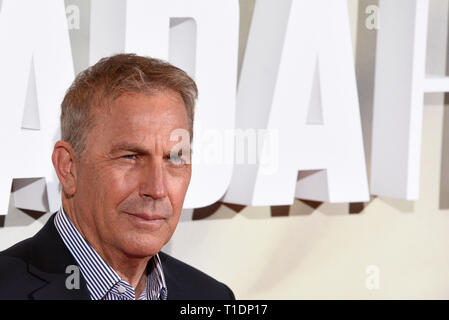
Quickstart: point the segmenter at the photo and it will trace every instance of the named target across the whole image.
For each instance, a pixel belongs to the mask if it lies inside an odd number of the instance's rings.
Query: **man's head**
[[[113,248],[130,257],[144,257],[156,254],[172,235],[178,222],[184,199],[191,178],[190,145],[192,134],[194,104],[197,97],[197,89],[193,80],[183,71],[163,61],[129,54],[122,54],[103,59],[78,75],[63,100],[61,118],[62,141],[56,143],[52,159],[63,189],[63,204],[82,233],[95,246]]]

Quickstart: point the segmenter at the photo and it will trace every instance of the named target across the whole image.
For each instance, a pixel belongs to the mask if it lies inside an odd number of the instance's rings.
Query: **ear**
[[[52,156],[52,161],[56,172],[63,189],[63,192],[69,196],[73,196],[76,191],[76,183],[77,177],[76,172],[75,153],[73,148],[68,142],[64,141],[59,141],[55,144]]]

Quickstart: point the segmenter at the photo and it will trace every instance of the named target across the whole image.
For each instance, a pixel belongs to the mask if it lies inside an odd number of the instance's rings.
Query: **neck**
[[[116,271],[119,276],[133,287],[135,291],[136,299],[144,289],[147,275],[146,270],[147,265],[151,257],[132,257],[105,242],[100,240],[96,233],[90,231],[89,224],[79,219],[80,215],[76,214],[76,208],[73,203],[72,199],[68,199],[63,195],[62,200],[62,204],[65,212],[80,234],[94,249],[109,266]]]

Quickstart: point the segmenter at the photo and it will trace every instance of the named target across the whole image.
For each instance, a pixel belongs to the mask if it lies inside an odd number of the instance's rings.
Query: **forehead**
[[[97,129],[96,137],[100,134],[104,139],[103,145],[111,146],[120,143],[131,143],[149,147],[157,142],[160,146],[171,146],[182,140],[179,138],[174,140],[173,136],[185,135],[189,133],[189,124],[186,109],[182,98],[179,93],[171,90],[165,90],[163,91],[157,91],[152,94],[148,94],[126,93],[115,99],[109,108],[98,108],[94,116],[94,125]]]

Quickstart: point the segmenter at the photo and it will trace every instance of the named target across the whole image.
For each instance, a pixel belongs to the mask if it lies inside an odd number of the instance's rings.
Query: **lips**
[[[153,213],[134,213],[124,212],[127,214],[143,220],[151,222],[152,221],[160,221],[165,219],[165,217],[161,215]]]

